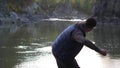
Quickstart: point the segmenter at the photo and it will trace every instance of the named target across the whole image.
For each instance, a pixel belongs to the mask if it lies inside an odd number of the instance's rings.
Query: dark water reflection
[[[120,58],[120,26],[119,25],[115,25],[111,24],[113,25],[102,25],[97,27],[94,31],[94,40],[98,46],[102,47],[103,48],[107,49],[107,50],[109,53],[112,59],[113,58]]]
[[[38,23],[34,23],[20,24],[7,24],[0,26],[0,68],[49,68],[50,65],[51,67],[52,68],[56,68],[55,60],[51,54],[51,49],[50,45],[60,32],[65,29],[68,25],[72,24],[72,22],[62,21],[63,22],[49,21],[42,21]],[[99,55],[95,52],[85,47],[83,49],[80,54],[75,58],[79,61],[78,62],[82,68],[118,68],[120,64],[120,49],[119,51],[120,45],[120,35],[120,26],[118,25],[100,25],[96,27],[96,29],[92,32],[88,33],[88,38],[94,41],[95,41],[96,45],[106,49],[107,50],[109,54],[105,57],[103,57]],[[94,65],[95,64],[97,65]]]
[[[24,62],[24,60],[30,61],[34,59],[30,59],[28,58],[33,58],[33,57],[42,55],[43,53],[40,51],[35,49],[41,48],[46,46],[50,46],[51,43],[60,32],[66,27],[72,23],[68,22],[65,22],[67,23],[61,22],[54,22],[42,21],[38,23],[32,23],[32,24],[30,23],[18,25],[19,24],[7,24],[0,26],[0,68],[12,68],[20,63]]]

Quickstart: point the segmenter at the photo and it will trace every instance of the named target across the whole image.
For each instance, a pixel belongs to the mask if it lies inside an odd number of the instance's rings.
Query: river
[[[47,20],[41,21],[37,23],[31,23],[19,24],[15,23],[9,24],[0,25],[0,68],[57,68],[57,66],[54,58],[51,52],[51,44],[55,39],[61,31],[62,31],[68,26],[74,23],[76,21],[67,21],[65,20],[59,21],[55,19],[54,20],[56,21],[51,20],[49,21]],[[110,25],[102,24],[101,25],[97,25],[97,27],[91,32],[87,34],[87,38],[93,41],[98,46],[107,50],[108,53],[107,56],[102,56],[90,49],[85,46],[84,47],[80,53],[78,54],[76,58],[81,68],[120,68],[119,66],[120,64],[120,42],[120,26],[111,24]],[[79,21],[78,19],[77,21]]]

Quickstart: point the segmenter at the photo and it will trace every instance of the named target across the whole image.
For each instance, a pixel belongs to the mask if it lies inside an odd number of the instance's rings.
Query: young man
[[[80,23],[74,24],[65,29],[57,38],[52,45],[52,51],[57,63],[58,67],[59,68],[80,68],[75,59],[75,57],[80,51],[83,47],[83,45],[85,45],[90,48],[94,50],[104,56],[106,55],[106,51],[97,47],[97,46],[87,39],[85,38],[86,34],[86,32],[88,32],[92,30],[96,25],[96,20],[93,18],[88,18],[87,20],[82,23]]]

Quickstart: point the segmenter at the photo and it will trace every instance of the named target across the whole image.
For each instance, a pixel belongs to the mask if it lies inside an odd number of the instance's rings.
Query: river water
[[[47,21],[41,21],[38,23],[32,23],[16,24],[18,23],[6,24],[0,25],[0,68],[57,68],[57,66],[54,58],[52,54],[51,53],[51,44],[61,31],[62,31],[68,26],[74,23],[75,22],[69,21],[51,21],[45,20]],[[78,54],[76,58],[81,68],[120,68],[120,46],[120,25],[115,25],[111,24],[109,25],[104,24],[100,25],[96,25],[98,26],[91,32],[87,34],[87,38],[93,41],[98,46],[107,50],[108,54],[107,56],[102,56],[97,53],[94,51],[84,46],[84,47],[80,53]]]

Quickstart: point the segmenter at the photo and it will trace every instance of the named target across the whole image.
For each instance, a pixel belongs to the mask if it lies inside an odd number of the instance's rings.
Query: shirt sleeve
[[[81,43],[94,50],[95,50],[95,51],[100,53],[100,47],[99,49],[96,45],[95,47],[95,44],[94,44],[90,41],[84,37],[82,32],[78,30],[74,30],[72,34],[73,39],[79,43]]]

